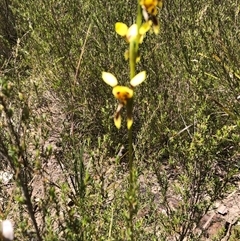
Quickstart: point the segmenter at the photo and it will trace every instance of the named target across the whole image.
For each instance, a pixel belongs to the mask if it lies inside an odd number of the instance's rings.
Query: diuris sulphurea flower
[[[159,23],[156,17],[158,13],[158,8],[162,8],[163,4],[163,0],[139,0],[139,4],[141,5],[142,9],[142,13],[144,18],[146,22],[148,22],[153,26],[153,30],[155,34],[158,34],[160,28]]]
[[[113,88],[112,92],[114,96],[119,102],[119,104],[116,111],[114,115],[114,120],[115,126],[119,129],[121,126],[121,117],[120,113],[122,108],[125,106],[127,107],[127,128],[130,129],[133,123],[132,110],[131,106],[132,104],[132,99],[134,95],[134,93],[133,88],[137,86],[143,82],[146,78],[146,71],[142,71],[132,78],[130,82],[130,87],[118,85],[118,81],[114,75],[108,72],[102,72],[102,77],[105,83],[106,83],[112,87],[114,87]]]
[[[115,30],[117,34],[125,38],[128,43],[133,42],[131,41],[136,41],[140,44],[142,43],[147,31],[149,31],[152,25],[152,22],[149,21],[142,24],[138,30],[138,28],[137,24],[134,24],[129,27],[125,24],[121,22],[117,22],[115,25]],[[125,61],[129,59],[129,50],[126,50],[124,54]],[[140,61],[140,56],[138,51],[136,59],[136,63]]]
[[[156,16],[158,12],[157,7],[162,8],[163,4],[163,1],[161,0],[140,0],[139,3],[142,7],[143,8],[147,11],[148,14],[154,15]]]
[[[145,35],[149,30],[151,26],[151,24],[146,22],[141,25],[139,29],[138,30],[137,24],[135,24],[131,25],[128,29],[127,25],[121,22],[117,22],[115,25],[115,29],[116,33],[123,37],[129,42],[136,40],[137,37],[139,37],[139,43],[141,44],[143,41]]]
[[[121,22],[117,22],[115,25],[115,30],[120,36],[125,37],[126,41],[129,42],[133,41],[137,38],[138,34],[138,29],[137,24],[134,24],[129,27],[125,24]]]

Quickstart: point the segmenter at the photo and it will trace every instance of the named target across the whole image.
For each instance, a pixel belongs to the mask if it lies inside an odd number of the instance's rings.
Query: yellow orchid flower
[[[124,104],[125,106],[126,104],[128,99],[132,98],[133,96],[133,90],[128,87],[124,86],[120,86],[118,85],[113,88],[112,92],[116,99],[118,99],[120,103]]]
[[[148,14],[156,16],[158,12],[157,7],[162,8],[163,4],[163,1],[161,0],[140,0],[139,3],[142,7],[143,8],[145,9]]]
[[[146,22],[149,22],[150,25],[153,26],[153,30],[155,34],[158,34],[160,31],[159,23],[156,17],[158,13],[158,7],[161,8],[162,8],[163,4],[163,1],[161,0],[140,0],[139,2],[141,6],[143,11],[142,10],[143,16]]]
[[[142,24],[138,30],[137,24],[134,24],[129,27],[125,24],[121,22],[117,22],[115,25],[115,31],[121,36],[126,38],[127,42],[135,41],[138,36],[139,33],[139,43],[141,44],[143,41],[145,35],[147,31],[149,31],[151,27],[151,22],[146,22]]]
[[[121,22],[117,22],[115,25],[115,30],[120,36],[125,37],[128,42],[131,42],[135,40],[138,35],[138,29],[137,24],[134,24],[129,27],[125,24]]]
[[[134,94],[133,88],[137,86],[143,82],[146,78],[146,71],[142,71],[133,77],[130,82],[131,88],[124,86],[118,85],[118,81],[114,75],[108,72],[102,72],[102,77],[105,83],[106,83],[112,87],[114,87],[113,88],[112,92],[114,96],[119,102],[119,104],[116,111],[114,115],[114,120],[115,126],[119,129],[121,126],[121,117],[120,112],[122,108],[126,105],[127,107],[127,128],[130,129],[133,123],[132,113],[132,109],[131,107],[132,103],[132,99]]]
[[[112,87],[114,87],[113,88],[112,92],[116,99],[118,99],[121,104],[126,105],[128,99],[132,98],[133,96],[133,90],[128,87],[124,86],[122,86],[118,85],[118,82],[116,78],[113,74],[106,72],[102,72],[102,77],[105,83],[106,83]]]
[[[152,25],[152,23],[153,22],[149,21],[142,24],[138,30],[137,24],[134,24],[129,27],[125,24],[121,22],[117,22],[115,25],[115,31],[121,36],[125,38],[128,43],[132,42],[130,41],[135,41],[138,37],[138,41],[140,45],[141,44],[147,32],[148,31],[149,31]],[[129,59],[129,50],[126,50],[124,54],[125,61]],[[137,64],[140,60],[140,56],[139,53],[137,53],[136,62]]]

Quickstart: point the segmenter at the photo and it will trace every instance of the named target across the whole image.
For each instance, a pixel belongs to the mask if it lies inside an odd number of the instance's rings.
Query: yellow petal
[[[145,33],[144,35],[140,35],[139,42],[139,44],[142,44],[145,36]]]
[[[133,122],[133,118],[128,118],[127,121],[127,127],[129,130],[132,126]]]
[[[132,78],[130,82],[131,86],[135,87],[142,83],[146,78],[146,71],[143,71],[137,74],[137,75]]]
[[[130,42],[135,40],[138,34],[138,28],[137,24],[132,24],[134,25],[130,25],[132,26],[128,29],[127,34],[126,36],[128,41]]]
[[[137,56],[136,59],[136,63],[140,62],[140,56]]]
[[[160,30],[160,26],[158,25],[153,25],[153,30],[156,35],[159,34]]]
[[[127,49],[124,54],[125,61],[126,60],[130,59],[129,58],[129,51]]]
[[[120,102],[121,103],[125,105],[127,102],[127,100],[133,97],[133,90],[128,87],[124,86],[116,86],[114,87],[112,92],[116,99],[118,99]]]
[[[119,114],[115,116],[114,117],[114,123],[117,128],[120,129],[121,125],[121,115]]]
[[[158,10],[155,6],[154,8],[150,8],[149,10],[151,14],[151,15],[156,16],[157,16],[158,12]]]
[[[112,74],[108,72],[102,72],[102,78],[104,81],[106,83],[112,87],[116,86],[118,83],[118,82],[115,76]]]
[[[159,0],[158,2],[158,6],[161,10],[163,6],[163,0]]]
[[[115,30],[117,33],[118,34],[121,36],[125,36],[127,35],[128,29],[127,25],[121,22],[117,22],[115,25]]]
[[[149,15],[145,8],[142,9],[142,14],[144,18],[145,21],[148,21],[149,19]]]
[[[151,21],[146,21],[148,22],[143,23],[140,28],[139,30],[139,34],[142,35],[143,35],[148,31],[150,30],[152,23]]]
[[[153,30],[156,35],[160,32],[160,26],[158,20],[154,15],[152,18]]]

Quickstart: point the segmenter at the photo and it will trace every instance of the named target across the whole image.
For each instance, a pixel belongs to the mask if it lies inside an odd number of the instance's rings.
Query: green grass
[[[5,185],[1,192],[4,203],[1,210],[1,218],[11,218],[15,224],[16,240],[30,240],[33,236],[38,240],[126,240],[126,224],[128,189],[128,138],[124,118],[121,130],[115,128],[112,117],[117,105],[108,86],[101,79],[102,70],[113,73],[122,84],[129,83],[129,67],[123,55],[128,46],[114,31],[114,24],[118,21],[124,22],[129,26],[136,19],[137,1],[67,1],[31,1],[5,1],[12,13],[5,25],[14,26],[13,40],[6,33],[5,26],[0,23],[0,42],[9,50],[1,53],[0,82],[0,143],[1,169],[11,171],[14,175],[9,193]],[[161,27],[160,35],[148,34],[140,49],[141,61],[137,66],[137,72],[147,70],[147,80],[137,88],[134,109],[133,141],[134,159],[136,166],[138,206],[134,221],[134,240],[164,240],[168,238],[198,240],[192,230],[215,200],[221,198],[232,185],[239,168],[240,121],[239,104],[240,82],[239,7],[237,1],[176,1],[168,0],[158,16]],[[122,156],[118,155],[123,145]],[[169,197],[176,199],[176,206],[173,201]]]

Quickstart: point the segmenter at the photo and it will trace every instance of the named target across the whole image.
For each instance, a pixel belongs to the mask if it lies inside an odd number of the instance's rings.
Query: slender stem
[[[132,132],[132,127],[128,130],[129,148],[129,186],[128,201],[129,209],[128,226],[128,230],[130,238],[131,241],[135,240],[134,239],[134,235],[133,218],[134,212],[133,203],[135,198],[134,187],[134,174],[133,161]],[[135,53],[135,42],[131,42],[130,45],[129,49],[130,57],[129,55],[130,63],[129,61],[130,67],[130,79],[132,79],[135,75],[135,58],[136,60]],[[132,116],[133,104],[133,98],[128,101],[127,106],[127,110]]]
[[[131,79],[135,76],[136,60],[136,52],[135,54],[136,48],[135,50],[136,43],[137,42],[133,41],[131,43],[130,41],[129,53],[129,57],[130,73],[130,79]]]
[[[142,23],[142,9],[140,5],[141,4],[138,4],[137,13],[137,19],[136,22],[139,29]]]
[[[134,183],[134,173],[133,162],[132,143],[132,127],[128,130],[129,146],[129,188],[128,199],[129,211],[128,228],[129,226],[130,240],[133,241],[134,239],[134,227],[133,223],[134,209],[133,203],[135,202],[135,198]]]
[[[130,43],[129,52],[129,56],[130,74],[130,79],[131,79],[135,76],[136,68],[136,58],[135,45],[136,45],[135,41],[133,41]],[[133,161],[132,144],[132,127],[128,130],[129,146],[129,162],[130,180],[130,184],[132,180],[132,173]],[[130,113],[132,113],[133,107],[133,99],[131,99],[128,104],[127,108],[128,108]]]
[[[136,210],[136,179],[134,166],[133,159],[133,138],[132,127],[128,130],[129,148],[129,188],[128,199],[129,211],[128,228],[130,239],[132,241],[134,240],[134,232],[133,217]],[[130,79],[132,79],[136,74],[136,58],[138,57],[139,41],[140,36],[138,36],[136,40],[131,42],[130,41],[129,50],[129,57],[130,75]],[[138,4],[137,18],[136,21],[139,30],[142,20],[141,6]],[[133,103],[133,97],[132,99],[128,101],[127,106],[128,112],[132,117]]]

